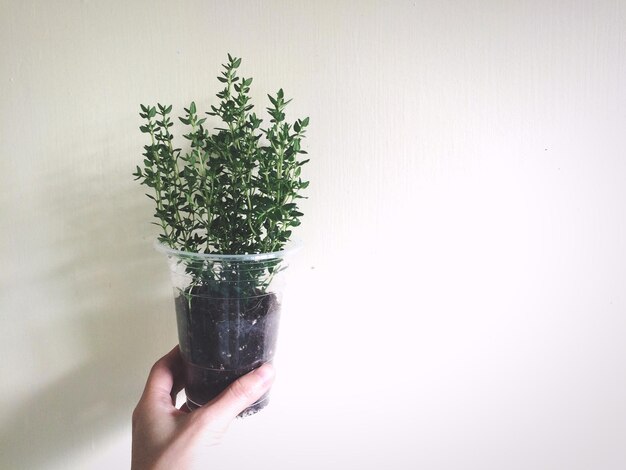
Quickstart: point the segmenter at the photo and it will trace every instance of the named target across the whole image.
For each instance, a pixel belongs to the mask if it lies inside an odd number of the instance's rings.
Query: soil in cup
[[[193,409],[206,403],[221,393],[227,386],[246,373],[273,359],[275,350],[280,312],[280,306],[274,293],[262,293],[244,298],[216,298],[208,286],[193,286],[190,293],[179,293],[175,298],[180,348],[185,364],[185,390],[188,400],[188,406]],[[267,394],[242,413],[243,416],[255,413],[268,404]]]

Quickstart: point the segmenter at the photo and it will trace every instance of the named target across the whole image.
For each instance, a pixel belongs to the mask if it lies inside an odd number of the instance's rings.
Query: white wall
[[[279,376],[270,408],[255,417],[236,423],[210,468],[307,469],[626,469],[626,246],[626,1],[236,1],[4,1],[0,2],[0,257],[0,468],[15,469],[126,468],[130,453],[129,419],[151,363],[175,343],[175,326],[166,263],[152,248],[151,205],[131,176],[143,148],[138,103],[170,102],[179,111],[193,99],[205,110],[219,88],[215,77],[228,51],[243,58],[242,73],[253,76],[258,108],[265,108],[264,96],[282,86],[293,99],[290,117],[311,116],[307,177],[312,181],[301,235],[308,247],[295,268],[280,340]]]

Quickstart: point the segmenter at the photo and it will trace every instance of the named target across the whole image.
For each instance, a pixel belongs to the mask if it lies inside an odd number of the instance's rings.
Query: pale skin
[[[179,349],[175,347],[172,351],[157,361],[151,369],[144,391],[133,413],[132,420],[132,470],[190,469],[198,466],[205,467],[208,462],[202,461],[207,449],[220,442],[232,420],[242,411],[256,401],[270,388],[274,378],[274,368],[269,364],[265,364],[236,381],[220,395],[203,407],[191,412],[185,409],[177,409],[175,405],[176,396],[183,386],[183,367]]]

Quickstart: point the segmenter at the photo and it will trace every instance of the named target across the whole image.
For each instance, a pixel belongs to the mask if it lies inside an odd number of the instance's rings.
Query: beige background
[[[311,116],[307,177],[312,181],[300,235],[308,246],[293,269],[282,327],[273,403],[264,413],[236,424],[208,468],[307,469],[626,469],[626,203],[626,1],[236,1],[4,1],[0,1],[0,265],[0,467],[8,469],[126,469],[130,454],[129,418],[151,363],[175,343],[175,325],[166,263],[152,248],[151,203],[130,176],[143,151],[138,103],[171,103],[178,112],[193,99],[206,111],[220,85],[214,79],[228,51],[243,58],[242,73],[254,77],[253,90],[259,110],[265,107],[264,95],[282,86],[293,100],[290,117]]]

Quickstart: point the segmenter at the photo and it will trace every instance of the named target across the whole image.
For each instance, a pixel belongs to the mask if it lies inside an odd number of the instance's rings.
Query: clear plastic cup
[[[180,349],[185,365],[185,390],[188,407],[193,410],[212,400],[238,378],[265,363],[274,361],[286,269],[291,255],[299,249],[299,243],[292,243],[282,251],[270,253],[242,255],[203,254],[179,251],[158,243],[154,246],[167,256],[172,278]],[[239,415],[244,416],[256,413],[268,404],[269,392]]]

